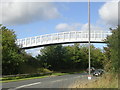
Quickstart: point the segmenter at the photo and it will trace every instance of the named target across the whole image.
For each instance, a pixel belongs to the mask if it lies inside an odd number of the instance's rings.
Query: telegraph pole
[[[88,79],[90,80],[91,79],[91,75],[90,74],[91,74],[90,69],[91,65],[90,67],[91,64],[90,59],[90,0],[88,0],[88,24],[89,36],[89,58],[88,56],[89,62],[89,73]]]

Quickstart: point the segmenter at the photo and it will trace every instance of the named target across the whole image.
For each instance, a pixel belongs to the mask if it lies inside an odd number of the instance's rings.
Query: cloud
[[[73,31],[78,30],[79,27],[80,29],[81,24],[79,23],[67,24],[69,23],[61,23],[57,25],[56,25],[55,29],[61,32],[62,30],[62,32],[65,31]]]
[[[90,27],[91,30],[94,31],[92,30],[101,31],[101,30],[104,31],[105,29],[99,26],[91,24]],[[83,24],[81,28],[82,31],[88,31],[88,23],[84,24]]]
[[[51,3],[49,2],[14,2],[15,1],[13,0],[13,2],[7,2],[2,3],[2,23],[5,24],[12,25],[21,24],[25,24],[37,21],[39,21],[53,19],[58,18],[60,16],[60,12],[59,14],[58,10],[52,2]]]
[[[80,30],[84,31],[88,31],[88,23],[84,24],[78,23],[67,24],[69,23],[61,23],[57,25],[56,25],[55,29],[59,31],[76,31]],[[90,26],[92,31],[94,30],[98,31],[102,31],[100,30],[104,31],[106,29],[99,26],[91,24],[91,26]]]
[[[102,20],[104,20],[106,23],[107,24],[114,26],[118,25],[118,2],[116,1],[117,2],[113,1],[115,2],[108,2],[103,5],[99,10],[99,14]],[[120,20],[120,19],[119,18],[119,20]]]

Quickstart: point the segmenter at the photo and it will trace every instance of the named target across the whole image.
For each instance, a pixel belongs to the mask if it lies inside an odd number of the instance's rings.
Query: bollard
[[[91,80],[92,79],[91,75],[88,75],[88,80]]]

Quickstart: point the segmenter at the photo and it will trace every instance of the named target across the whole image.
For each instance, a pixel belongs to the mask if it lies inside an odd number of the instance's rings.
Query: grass
[[[78,73],[82,73],[84,71],[80,71],[78,72],[68,72],[70,73],[66,72],[65,73],[61,72],[63,73],[59,72],[54,72],[50,74],[46,75],[42,75],[32,76],[21,76],[13,77],[9,77],[1,78],[2,82],[1,80],[0,82],[4,83],[16,81],[27,80],[41,78],[50,77],[55,76],[59,76],[71,74]]]
[[[48,76],[40,76],[38,77],[25,78],[19,79],[15,78],[17,79],[8,80],[0,81],[0,82],[4,83],[16,81],[27,80],[40,78],[50,77]]]
[[[30,76],[26,77],[28,76],[23,77],[25,76],[21,77],[10,77],[2,78],[2,82],[1,80],[0,82],[4,83],[16,81],[25,80],[35,79],[39,78],[43,78],[53,76],[57,76],[66,75],[68,73],[52,73],[51,75],[47,75],[37,76]]]
[[[118,75],[116,74],[106,74],[104,75],[100,78],[99,78],[94,81],[87,83],[80,84],[76,85],[73,86],[76,88],[118,88]]]

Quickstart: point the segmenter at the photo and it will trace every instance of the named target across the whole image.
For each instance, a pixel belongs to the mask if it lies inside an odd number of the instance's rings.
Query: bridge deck
[[[50,45],[60,44],[73,43],[88,43],[88,39],[89,35],[87,32],[81,31],[73,31],[69,32],[65,32],[59,33],[49,34],[43,35],[32,37],[22,39],[18,39],[16,43],[21,47],[21,48],[26,49],[32,48],[45,46]],[[112,34],[110,32],[106,32],[100,31],[102,32],[97,32],[93,31],[95,32],[91,32],[90,41],[92,43],[105,43],[105,41],[104,41],[107,36]]]

